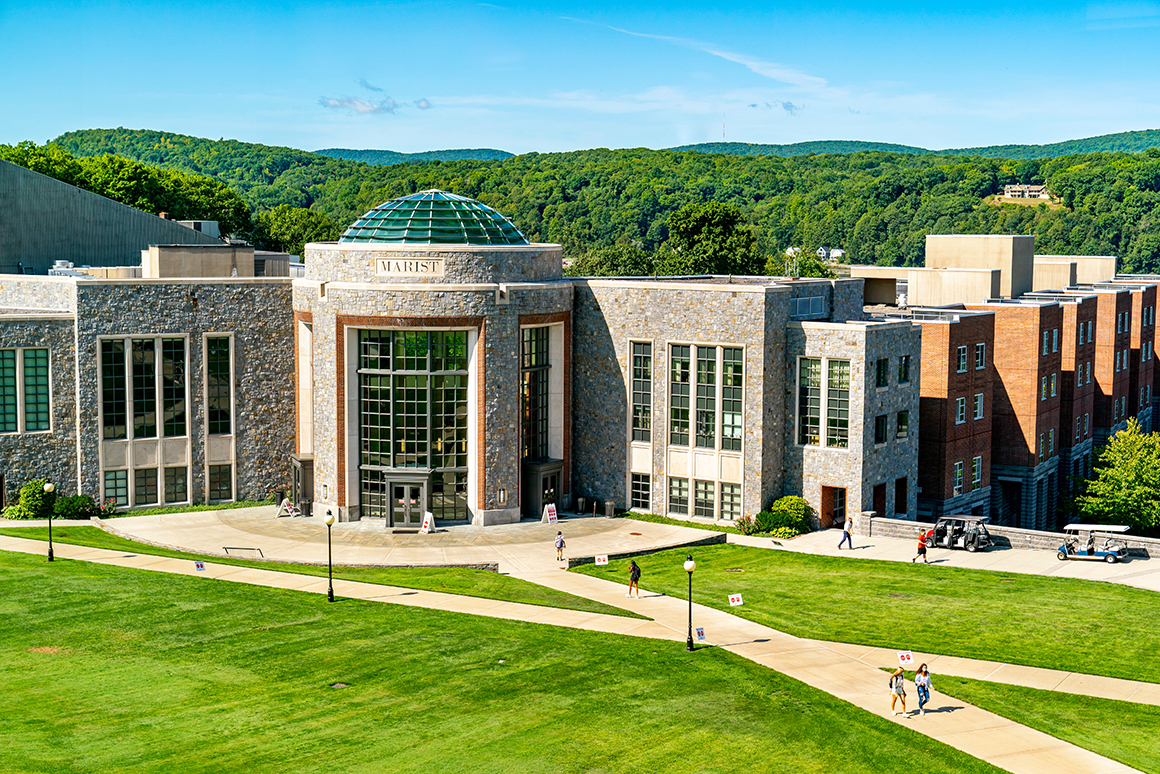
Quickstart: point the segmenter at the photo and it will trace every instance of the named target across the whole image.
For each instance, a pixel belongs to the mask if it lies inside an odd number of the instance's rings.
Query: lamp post
[[[54,555],[52,543],[52,519],[53,511],[49,508],[48,515],[48,549],[47,562],[54,562]],[[46,482],[43,487],[46,497],[50,497],[56,487],[50,482]]]
[[[692,620],[692,578],[696,565],[692,558],[690,553],[683,565],[689,577],[688,596],[689,604],[687,645],[686,649],[689,653],[694,651]]]
[[[334,602],[334,598],[332,576],[332,553],[331,528],[334,523],[335,519],[333,512],[328,508],[324,520],[327,527],[328,547],[328,602]]]

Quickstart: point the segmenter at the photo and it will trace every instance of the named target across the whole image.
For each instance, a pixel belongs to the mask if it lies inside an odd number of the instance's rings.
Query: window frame
[[[975,369],[980,370],[986,368],[986,347],[985,342],[980,342],[975,345]]]
[[[976,393],[974,397],[973,416],[973,420],[980,420],[984,418],[984,393]]]
[[[966,423],[966,396],[962,396],[955,399],[955,424],[958,425]]]
[[[965,373],[967,370],[967,348],[964,344],[957,347],[957,373]]]
[[[972,458],[972,488],[976,488],[982,483],[982,456],[976,456]]]
[[[953,465],[952,496],[960,496],[964,494],[964,484],[963,480],[964,464],[962,461],[955,461]]]
[[[27,346],[25,347],[2,347],[0,352],[12,352],[12,393],[11,414],[15,429],[7,430],[0,430],[0,435],[27,435],[53,432],[53,377],[52,348],[47,346]],[[44,427],[29,428],[29,376],[27,360],[29,353],[43,352],[45,373],[43,377],[44,382],[33,386],[37,388],[33,395],[44,397],[42,409],[38,401],[36,413],[44,415]],[[39,383],[42,375],[33,376]]]

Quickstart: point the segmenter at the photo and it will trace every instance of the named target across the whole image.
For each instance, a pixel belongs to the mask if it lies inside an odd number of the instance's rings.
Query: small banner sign
[[[696,639],[700,641],[705,640],[704,628],[700,627],[695,629],[696,633]]]
[[[728,597],[730,606],[739,606],[743,605],[743,599],[741,594],[732,594]]]
[[[911,667],[914,663],[914,658],[911,651],[899,651],[897,654],[900,667]]]
[[[424,516],[423,522],[420,531],[421,534],[430,534],[433,530],[433,513],[427,512]]]
[[[595,565],[608,565],[609,561],[607,555],[597,555],[595,558]]]
[[[545,506],[545,514],[549,524],[556,524],[558,520],[557,508],[555,503],[550,503]]]
[[[205,566],[203,561],[195,561],[195,571],[201,572],[205,570]]]

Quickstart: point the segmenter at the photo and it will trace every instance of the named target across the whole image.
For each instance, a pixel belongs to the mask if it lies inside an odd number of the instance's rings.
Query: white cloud
[[[358,114],[394,114],[398,105],[389,96],[378,102],[373,102],[356,97],[342,96],[344,97],[321,97],[318,102],[321,106],[334,109],[346,109]]]

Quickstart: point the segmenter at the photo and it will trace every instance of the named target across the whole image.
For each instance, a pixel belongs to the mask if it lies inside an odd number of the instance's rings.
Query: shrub
[[[99,515],[102,517],[111,517],[117,514],[117,503],[116,499],[112,497],[108,497],[99,505]]]
[[[745,535],[753,535],[757,533],[758,529],[757,525],[753,517],[749,515],[745,515],[735,521],[734,525],[740,534]]]
[[[777,532],[779,537],[790,537],[810,531],[811,510],[809,505],[802,497],[788,496],[775,501],[769,510],[760,512],[755,519],[757,531],[771,534]],[[793,534],[787,534],[777,531],[786,530]]]
[[[777,539],[790,539],[800,534],[802,534],[795,529],[790,527],[779,527],[768,533],[769,537]]]
[[[54,508],[54,514],[56,518],[67,519],[89,519],[100,514],[92,497],[84,495],[57,497]]]
[[[17,504],[4,508],[3,517],[10,519],[46,519],[53,510],[56,499],[56,492],[48,493],[43,490],[47,479],[34,479],[25,483],[21,488]]]

